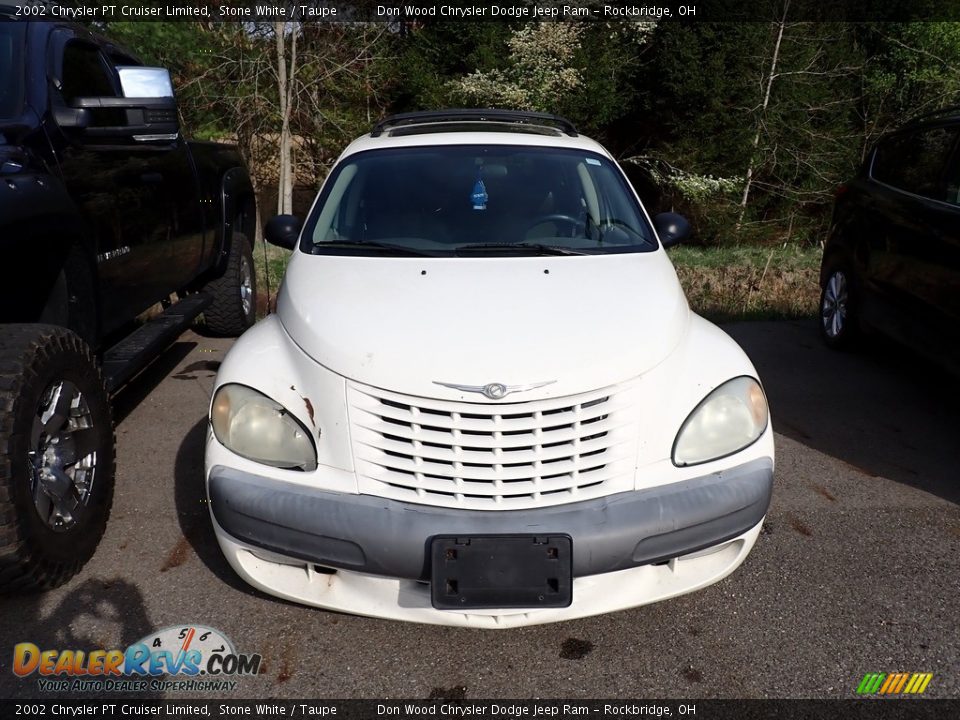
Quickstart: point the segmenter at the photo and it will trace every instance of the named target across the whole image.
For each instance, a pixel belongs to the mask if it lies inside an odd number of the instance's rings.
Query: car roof
[[[578,150],[596,153],[614,159],[598,142],[579,134],[571,122],[560,116],[521,111],[454,109],[393,115],[382,120],[367,134],[353,141],[341,154],[341,158],[365,151],[407,147],[431,147],[465,145],[514,145]]]
[[[556,136],[504,131],[452,131],[440,133],[434,132],[420,134],[405,134],[397,136],[384,135],[379,137],[373,137],[368,134],[358,138],[348,145],[341,155],[340,159],[362,152],[392,148],[417,147],[432,147],[466,145],[505,145],[568,149],[592,152],[613,159],[609,152],[602,145],[591,139],[583,136],[571,137],[562,135]]]

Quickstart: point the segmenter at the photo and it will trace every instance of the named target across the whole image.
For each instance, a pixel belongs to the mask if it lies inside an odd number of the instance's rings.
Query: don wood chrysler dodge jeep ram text
[[[206,451],[206,480],[216,538],[233,569],[251,585],[283,598],[340,611],[420,622],[496,628],[549,622],[623,609],[690,592],[720,580],[742,563],[756,540],[772,494],[774,444],[765,395],[749,358],[725,333],[691,312],[664,248],[689,232],[684,218],[667,212],[651,220],[611,155],[560,117],[526,113],[462,110],[392,116],[349,146],[332,169],[305,221],[279,215],[266,225],[267,240],[295,250],[280,290],[277,312],[244,334],[226,356],[215,381]]]

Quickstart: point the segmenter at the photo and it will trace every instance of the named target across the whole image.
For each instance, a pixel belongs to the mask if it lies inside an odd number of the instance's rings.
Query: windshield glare
[[[19,116],[22,99],[23,69],[22,47],[23,43],[23,26],[18,23],[0,20],[0,118],[13,118]]]
[[[447,145],[367,151],[348,158],[334,169],[306,223],[302,251],[315,254],[417,254],[439,256],[486,254],[541,254],[546,248],[576,255],[651,251],[657,247],[650,227],[618,168],[607,158],[589,152],[555,148],[486,145],[482,146]]]

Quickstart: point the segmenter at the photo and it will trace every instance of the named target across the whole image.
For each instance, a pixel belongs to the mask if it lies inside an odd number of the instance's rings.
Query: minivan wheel
[[[851,347],[859,333],[859,318],[857,314],[856,293],[852,275],[845,266],[839,265],[830,270],[823,287],[820,302],[820,329],[821,335],[828,346],[838,349]]]

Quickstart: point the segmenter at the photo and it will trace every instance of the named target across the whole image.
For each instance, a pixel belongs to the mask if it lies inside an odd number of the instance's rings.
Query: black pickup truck
[[[0,591],[43,589],[66,582],[91,557],[105,529],[113,495],[115,446],[110,397],[202,313],[207,330],[216,334],[239,335],[255,320],[256,296],[250,241],[255,223],[255,199],[248,173],[235,147],[183,140],[168,72],[144,66],[128,51],[76,24],[19,20],[0,3],[0,456]],[[163,311],[147,322],[144,313],[160,303]]]

